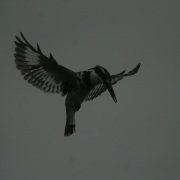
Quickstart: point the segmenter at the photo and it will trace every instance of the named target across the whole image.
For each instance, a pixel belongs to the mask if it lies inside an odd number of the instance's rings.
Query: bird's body
[[[125,76],[130,76],[138,72],[140,65],[139,63],[133,70],[126,73],[123,70],[120,74],[112,75],[103,67],[99,66],[83,71],[79,72],[75,72],[63,66],[58,64],[51,54],[49,57],[45,56],[42,52],[38,44],[36,49],[27,41],[21,32],[21,38],[17,37],[15,42],[16,46],[15,51],[15,60],[17,68],[20,70],[25,79],[31,84],[46,92],[53,93],[60,93],[64,96],[66,95],[65,105],[66,107],[66,123],[64,135],[69,136],[75,132],[75,113],[80,109],[81,105],[84,101],[92,100],[107,90],[108,90],[112,97],[115,102],[117,101],[115,94],[112,87],[115,84]]]

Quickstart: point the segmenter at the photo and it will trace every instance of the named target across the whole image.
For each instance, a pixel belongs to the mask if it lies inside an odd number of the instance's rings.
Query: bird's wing
[[[46,92],[53,93],[58,93],[63,92],[61,93],[65,95],[67,92],[69,87],[73,85],[73,84],[76,80],[76,73],[58,64],[51,54],[50,55],[49,57],[45,56],[42,52],[38,44],[37,43],[37,48],[33,47],[26,39],[22,33],[21,34],[21,38],[20,38],[16,36],[15,46],[16,44],[15,52],[14,57],[15,55],[15,61],[17,69],[19,69],[24,77],[24,79],[28,81],[31,84]]]
[[[101,84],[97,84],[95,87],[90,90],[84,101],[87,101],[92,100],[100,95],[108,89],[103,85],[105,84],[99,83]],[[123,71],[120,73],[115,75],[111,75],[111,83],[112,85],[116,84],[119,80],[123,79],[124,77],[133,75],[137,73],[140,67],[141,63],[139,63],[136,67],[127,73],[124,73],[127,71]]]
[[[131,76],[137,73],[141,65],[141,63],[138,63],[140,64],[136,64],[138,65],[130,71],[126,73],[126,71],[125,70],[118,74],[114,75],[111,76],[111,83],[112,85],[116,84],[119,80],[123,79],[124,77]]]
[[[84,101],[87,101],[92,100],[100,95],[108,89],[101,83],[99,84],[98,84],[93,88],[92,88],[86,97]]]

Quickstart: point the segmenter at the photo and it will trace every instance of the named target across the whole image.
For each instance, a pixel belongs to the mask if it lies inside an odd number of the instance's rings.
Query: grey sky
[[[5,180],[47,180],[51,179],[76,180],[104,179],[123,180],[180,180],[180,145],[179,141],[180,133],[180,86],[179,82],[180,72],[180,20],[179,1],[155,0],[148,1],[144,0],[110,0],[53,0],[49,1],[35,0],[28,1],[18,0],[0,0],[0,7],[1,36],[0,47],[1,56],[0,73],[1,88],[0,115],[0,179]],[[85,70],[96,65],[102,65],[113,74],[120,72],[125,69],[130,70],[142,61],[142,66],[138,74],[119,82],[114,88],[118,99],[118,104],[114,103],[107,92],[93,101],[85,103],[77,114],[76,118],[77,130],[76,134],[68,138],[64,138],[65,115],[64,98],[59,95],[46,94],[25,82],[15,67],[14,58],[14,36],[18,35],[21,30],[32,44],[39,43],[43,52],[47,55],[51,52],[59,63],[70,68],[75,71]]]

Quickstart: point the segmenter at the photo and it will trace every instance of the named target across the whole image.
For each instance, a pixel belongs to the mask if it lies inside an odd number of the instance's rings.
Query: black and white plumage
[[[38,44],[36,48],[31,45],[26,39],[22,33],[20,38],[16,36],[15,46],[15,61],[17,69],[19,69],[24,77],[24,79],[34,86],[46,92],[51,93],[60,93],[64,96],[66,95],[65,105],[66,107],[66,123],[64,135],[69,136],[75,132],[75,113],[80,109],[81,105],[84,101],[88,101],[93,99],[97,97],[107,90],[108,90],[114,101],[117,102],[117,101],[112,85],[116,84],[120,80],[127,76],[130,76],[136,74],[140,67],[140,63],[132,70],[127,73],[123,70],[120,74],[112,75],[103,67],[99,66],[83,71],[79,72],[75,72],[63,66],[58,64],[52,55],[48,57],[43,54]]]

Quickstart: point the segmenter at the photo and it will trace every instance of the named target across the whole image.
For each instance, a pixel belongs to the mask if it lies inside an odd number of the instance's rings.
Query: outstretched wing
[[[124,77],[131,76],[137,73],[141,65],[141,63],[138,63],[135,68],[134,68],[130,71],[126,73],[126,71],[125,70],[118,74],[114,75],[111,76],[111,84],[113,85],[117,83],[118,81],[123,79]]]
[[[111,75],[111,83],[112,85],[116,84],[119,80],[121,80],[125,77],[133,75],[137,73],[140,67],[141,63],[139,63],[136,67],[127,73],[124,73],[127,71],[123,71],[120,73],[115,75]],[[92,100],[100,95],[108,89],[104,86],[105,85],[101,83],[97,85],[91,90],[90,91],[85,99],[85,101],[87,101]]]
[[[75,83],[76,79],[76,73],[58,64],[51,54],[50,55],[49,57],[45,56],[42,52],[38,44],[37,43],[37,48],[35,48],[27,41],[22,33],[21,34],[21,38],[17,37],[16,36],[15,46],[16,44],[15,52],[14,57],[15,55],[15,61],[17,69],[19,69],[24,77],[24,79],[28,81],[31,84],[46,92],[53,93],[57,93],[62,92],[63,96],[64,95],[68,92],[68,88],[70,88]]]
[[[87,101],[92,100],[100,95],[107,90],[106,86],[102,83],[98,84],[91,90],[90,91],[85,99],[85,101]],[[112,85],[115,84],[115,80],[117,83],[117,78],[119,81],[121,76],[122,78],[120,79],[122,79],[125,72],[126,71],[122,71],[122,72],[118,74],[118,78],[117,75],[112,75],[111,78],[111,83]]]

